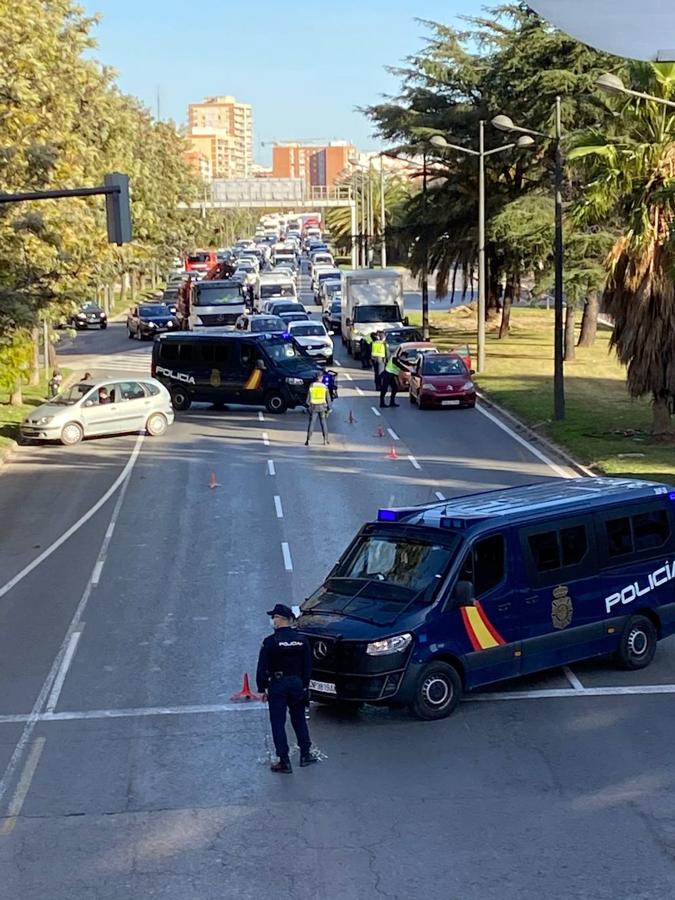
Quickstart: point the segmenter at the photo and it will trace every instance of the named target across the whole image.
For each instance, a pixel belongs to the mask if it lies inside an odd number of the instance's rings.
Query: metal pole
[[[44,357],[43,361],[44,367],[45,383],[48,384],[50,379],[49,362],[49,323],[46,317],[43,320],[43,347]]]
[[[362,268],[366,267],[367,242],[366,233],[366,196],[365,183],[362,176],[361,179],[361,233],[360,245],[361,255],[361,260],[360,264]]]
[[[485,241],[485,156],[484,135],[485,123],[482,119],[479,124],[479,199],[478,222],[478,297],[477,320],[477,370],[479,374],[485,372],[485,330],[486,308],[486,264]]]
[[[563,306],[563,252],[562,201],[563,167],[561,141],[562,134],[561,115],[561,99],[556,97],[555,134],[555,230],[554,253],[555,282],[554,289],[554,420],[560,421],[565,419],[564,372]]]
[[[357,221],[357,211],[355,195],[352,199],[350,210],[351,216],[351,265],[354,270],[358,267]]]
[[[428,283],[428,256],[426,243],[425,243],[421,285],[422,293],[422,320],[423,340],[429,341],[429,306]],[[423,153],[423,186],[422,190],[423,198],[423,213],[424,223],[426,223],[427,215],[427,159],[426,150]]]
[[[368,226],[369,240],[368,266],[372,268],[374,264],[374,243],[375,239],[374,216],[374,189],[372,173],[372,160],[369,160],[368,169],[369,206],[369,228]]]
[[[384,187],[385,183],[384,178],[383,155],[384,154],[380,153],[380,226],[381,250],[381,267],[386,269],[387,263],[386,233],[385,200]]]

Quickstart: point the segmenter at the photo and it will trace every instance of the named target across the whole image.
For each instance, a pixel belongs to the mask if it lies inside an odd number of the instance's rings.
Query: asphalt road
[[[650,693],[650,685],[675,685],[675,649],[671,640],[660,645],[654,666],[642,673],[623,673],[604,662],[553,672],[471,697],[445,722],[419,723],[402,712],[368,709],[351,718],[314,706],[310,726],[323,762],[288,778],[271,775],[265,708],[229,702],[247,670],[252,674],[271,603],[300,601],[318,584],[359,526],[381,506],[554,477],[560,474],[478,409],[420,413],[406,403],[379,415],[371,382],[341,352],[341,398],[330,420],[331,446],[304,447],[305,415],[296,411],[277,418],[251,410],[217,412],[195,405],[160,439],[128,437],[88,441],[78,447],[22,448],[0,474],[0,679],[0,863],[4,896],[30,900],[224,900],[324,900],[380,897],[434,900],[586,900],[654,900],[675,894],[675,836],[672,695]],[[139,371],[148,361],[149,347],[129,343],[120,324],[106,331],[77,335],[68,366]],[[126,474],[120,487],[72,536],[26,574],[22,574]],[[392,444],[399,459],[386,458]]]

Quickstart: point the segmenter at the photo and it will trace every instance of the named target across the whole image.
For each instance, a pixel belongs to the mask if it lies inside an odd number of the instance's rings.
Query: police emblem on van
[[[551,611],[551,617],[554,628],[559,629],[563,629],[569,626],[572,620],[573,612],[573,605],[569,593],[568,586],[557,586],[553,591],[553,597]]]
[[[213,369],[211,373],[210,380],[210,384],[214,387],[219,387],[221,384],[221,377],[219,369]]]

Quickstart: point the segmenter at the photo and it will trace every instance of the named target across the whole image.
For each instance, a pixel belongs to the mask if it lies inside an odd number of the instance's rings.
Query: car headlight
[[[99,315],[101,319],[105,319],[107,318],[107,314],[105,312],[101,312]]]
[[[465,390],[473,390],[474,386],[473,382],[469,381],[464,384],[462,389]]]
[[[422,385],[422,389],[428,391],[435,392],[436,390],[435,386],[433,384],[429,383],[425,383]]]
[[[285,380],[287,384],[297,386],[302,386],[304,383],[301,378],[293,377],[287,377]]]
[[[153,322],[150,322],[146,323],[147,327],[151,328],[155,328],[156,326],[157,325]]]
[[[52,421],[52,419],[55,417],[51,416],[45,416],[38,419],[37,424],[40,425],[45,425]]]
[[[384,655],[402,651],[409,645],[412,640],[412,634],[408,633],[403,634],[369,643],[366,649],[366,653],[373,656],[380,655]]]
[[[171,321],[169,321],[166,323],[168,328],[174,327],[173,326],[173,322]]]

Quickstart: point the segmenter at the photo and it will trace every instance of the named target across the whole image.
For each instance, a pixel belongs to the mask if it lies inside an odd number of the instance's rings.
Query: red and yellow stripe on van
[[[491,623],[480,602],[476,601],[474,606],[465,606],[461,607],[462,618],[473,649],[477,651],[492,648],[506,643]]]
[[[251,374],[247,380],[244,385],[244,390],[256,390],[260,387],[260,383],[262,378],[262,371],[259,369],[255,369]]]

